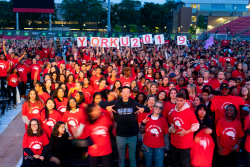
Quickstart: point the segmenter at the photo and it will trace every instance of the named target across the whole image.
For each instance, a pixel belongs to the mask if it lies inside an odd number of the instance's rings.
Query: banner
[[[162,34],[158,34],[160,35],[154,35],[155,43],[155,45],[164,44],[165,40],[164,42],[164,35]]]
[[[20,31],[16,31],[16,35],[20,35]]]
[[[171,40],[175,40],[175,34],[171,34],[170,37]]]
[[[76,32],[75,34],[74,32],[73,37],[77,37],[78,36]]]
[[[110,47],[110,38],[101,38],[101,47]]]
[[[208,49],[209,45],[211,48],[214,43],[214,39],[212,35],[210,38],[206,40],[206,43],[204,47],[206,49]]]
[[[62,37],[62,33],[58,33],[58,37]]]

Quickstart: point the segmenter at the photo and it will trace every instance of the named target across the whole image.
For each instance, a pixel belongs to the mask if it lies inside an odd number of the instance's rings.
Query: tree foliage
[[[137,32],[137,26],[134,24],[130,24],[129,27],[130,32]]]
[[[190,26],[188,32],[188,33],[192,33],[191,34],[195,33],[195,30],[193,26]]]
[[[204,15],[199,15],[197,23],[197,29],[207,29],[207,24],[206,26]]]
[[[117,24],[116,24],[113,29],[115,32],[121,32],[122,30],[121,26]]]
[[[16,17],[15,18],[15,13],[13,13],[13,0],[9,1],[11,2],[4,1],[0,1],[0,7],[1,5],[0,11],[1,15],[0,13],[0,27],[7,27],[11,25],[14,21]]]

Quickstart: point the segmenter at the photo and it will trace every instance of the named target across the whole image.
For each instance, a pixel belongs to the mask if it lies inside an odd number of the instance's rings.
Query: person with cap
[[[211,108],[210,108],[212,112],[215,112],[215,121],[213,122],[217,123],[217,122],[220,118],[224,118],[225,116],[225,107],[230,104],[232,104],[236,107],[237,111],[240,111],[240,106],[244,105],[245,103],[241,97],[237,96],[233,96],[229,95],[229,87],[227,83],[224,83],[220,85],[220,94],[222,95],[216,96],[212,99]],[[236,119],[240,120],[240,114],[237,114]]]
[[[115,121],[117,125],[116,132],[116,141],[118,153],[118,166],[120,167],[124,167],[125,165],[125,150],[127,144],[128,146],[130,163],[130,167],[136,167],[136,154],[137,135],[139,131],[138,125],[136,119],[138,113],[148,113],[151,111],[148,107],[141,104],[135,101],[131,98],[129,97],[131,92],[130,87],[126,86],[125,85],[122,89],[122,97],[117,101],[107,102],[101,101],[99,104],[101,108],[105,109],[110,112],[113,112],[114,120]]]
[[[170,82],[172,82],[176,84],[178,78],[177,77],[175,73],[171,73],[169,74]]]

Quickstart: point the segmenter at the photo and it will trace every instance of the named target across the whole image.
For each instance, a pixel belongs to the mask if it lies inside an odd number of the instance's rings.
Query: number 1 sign
[[[154,35],[155,41],[156,46],[157,45],[162,44],[164,44],[164,35],[162,34],[158,34],[160,35]]]
[[[177,36],[177,45],[187,45],[187,40],[186,36]]]

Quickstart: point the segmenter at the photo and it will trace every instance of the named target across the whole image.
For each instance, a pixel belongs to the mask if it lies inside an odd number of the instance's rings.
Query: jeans
[[[228,166],[232,167],[236,167],[238,166],[237,162],[238,158],[238,152],[236,151],[232,151],[230,154],[226,155],[219,155],[219,158],[218,163],[220,167],[228,167]]]
[[[130,137],[124,137],[116,136],[116,140],[118,153],[118,167],[124,167],[125,165],[125,153],[126,145],[128,145],[129,154],[130,166],[131,167],[136,167],[136,152],[137,138],[137,134],[136,136]]]
[[[6,83],[6,78],[8,77],[4,76],[6,77],[0,77],[1,87],[1,89],[0,90],[4,92],[5,90],[5,86],[4,86]]]
[[[146,163],[146,167],[153,167],[151,166],[159,167],[163,167],[164,153],[164,147],[160,148],[154,148],[148,147],[148,151],[143,151],[145,157]],[[154,166],[153,163],[153,159],[154,161]]]
[[[42,161],[39,159],[34,158],[33,160],[28,159],[24,160],[22,167],[39,167],[41,165]]]
[[[247,151],[246,151],[248,163],[248,167],[250,167],[250,153]]]
[[[11,91],[13,94],[13,104],[16,105],[16,87],[13,87],[8,85],[7,87],[8,91],[9,96],[8,94],[9,98],[10,101],[11,95]]]
[[[102,165],[104,167],[110,167],[110,154],[102,156],[101,155]],[[97,167],[98,165],[98,158],[100,157],[94,156],[90,156],[89,159],[89,166],[92,167]]]
[[[170,147],[170,153],[172,165],[172,167],[190,167],[190,149],[181,149],[177,148],[171,144]]]

